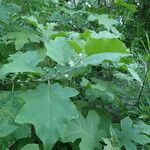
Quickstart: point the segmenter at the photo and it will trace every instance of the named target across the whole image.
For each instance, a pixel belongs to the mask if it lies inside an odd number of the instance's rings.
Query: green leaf
[[[39,148],[37,144],[29,144],[25,146],[20,150],[39,150]]]
[[[17,5],[14,4],[8,5],[9,4],[5,5],[1,5],[0,3],[0,21],[1,21],[8,24],[9,21],[8,21],[10,14],[14,14],[13,13],[21,11],[21,8]]]
[[[90,65],[92,65],[96,66],[100,64],[104,61],[106,60],[111,61],[119,61],[121,57],[128,56],[126,55],[121,53],[117,53],[113,52],[115,53],[111,53],[107,52],[109,53],[105,52],[107,53],[103,53],[91,55],[82,59],[82,60],[78,66],[79,67]]]
[[[8,135],[18,128],[18,127],[13,125],[8,122],[9,121],[4,118],[0,118],[0,138],[4,137]]]
[[[127,150],[134,150],[138,149],[136,148],[136,144],[134,143],[137,143],[143,145],[150,142],[150,138],[144,134],[143,133],[141,130],[142,129],[140,129],[135,126],[134,125],[133,121],[128,117],[127,117],[122,120],[121,121],[121,126],[122,130],[121,131],[117,130],[118,137],[119,139],[126,149]]]
[[[94,89],[104,92],[107,90],[107,87],[99,84],[99,83],[95,84],[91,84],[92,89]]]
[[[102,14],[100,15],[96,14],[92,14],[90,15],[89,15],[88,19],[89,21],[93,21],[98,20],[99,24],[101,24],[109,31],[114,29],[114,25],[117,25],[119,23],[117,21],[111,18],[108,18],[110,17],[106,14]]]
[[[142,133],[146,133],[144,134],[150,135],[150,125],[145,124],[143,121],[138,121],[136,125],[135,123],[135,127],[139,129],[141,132]]]
[[[13,130],[13,134],[12,132],[8,137],[7,135],[7,140],[11,141],[11,143],[15,143],[15,141],[18,149],[24,145],[25,145],[25,144],[25,140],[26,142],[29,137],[31,143],[30,135],[31,137],[31,126],[27,125],[29,124],[25,124],[20,126],[14,131]],[[22,143],[23,144],[19,144],[19,142],[18,143],[18,145],[16,141],[19,141]],[[24,141],[24,142],[22,141],[23,139]]]
[[[91,37],[92,38],[98,39],[103,38],[118,38],[122,35],[121,34],[117,35],[107,31],[99,31],[101,32],[96,33],[98,32],[92,32]]]
[[[78,119],[74,120],[71,121],[65,129],[61,136],[62,140],[65,142],[73,142],[77,139],[81,139],[81,141],[79,145],[80,149],[81,150],[94,150],[95,148],[100,149],[101,149],[101,144],[99,142],[104,135],[105,137],[105,134],[102,129],[101,131],[99,126],[100,124],[100,118],[96,112],[94,111],[89,111],[89,112],[86,118],[84,118],[80,113],[80,117]]]
[[[25,32],[13,32],[9,33],[3,37],[4,41],[8,43],[15,42],[16,51],[17,50],[18,50],[24,47],[25,44],[31,42],[40,42],[41,39],[40,36],[30,31],[31,32],[27,31]]]
[[[11,121],[15,119],[16,115],[22,106],[22,102],[23,103],[18,97],[18,93],[17,92],[13,92],[13,93],[9,91],[1,91],[0,94],[0,118],[6,118],[4,119],[9,120]]]
[[[108,86],[107,84],[103,84],[103,82],[95,84],[90,83],[87,79],[87,82],[84,77],[82,80],[82,86],[85,86],[87,90],[85,92],[85,97],[90,101],[98,100],[99,97],[101,99],[99,99],[102,104],[102,102],[107,103],[111,103],[113,102],[115,97],[114,96],[113,92],[110,90],[110,86],[108,89],[107,85]]]
[[[90,85],[90,81],[85,78],[82,78],[82,82],[79,84],[83,87],[88,87],[86,86]]]
[[[104,142],[108,145],[106,146],[104,146],[104,150],[121,150],[119,147],[113,146],[111,140],[106,138],[103,138]]]
[[[53,146],[58,139],[60,133],[68,122],[69,121],[78,117],[78,114],[74,104],[69,100],[69,97],[77,96],[78,92],[74,89],[69,87],[62,87],[57,83],[49,86],[46,84],[40,84],[36,89],[27,91],[21,96],[25,101],[25,104],[18,114],[16,118],[16,122],[21,123],[30,123],[34,125],[37,134],[40,138],[48,150]]]
[[[137,80],[142,86],[143,83],[138,74],[135,70],[129,67],[128,66],[128,70],[134,79]]]
[[[53,59],[55,61],[59,64],[61,65],[65,65],[71,58],[73,56],[76,54],[74,50],[64,38],[57,38],[53,41],[45,42],[45,45],[47,49],[47,51],[46,55]]]
[[[37,51],[29,51],[25,53],[22,52],[18,52],[12,55],[11,54],[9,58],[10,62],[7,64],[3,65],[3,68],[1,70],[3,74],[11,73],[26,72],[40,72],[40,68],[36,67],[36,66],[39,62],[43,60],[42,56],[41,58]]]
[[[112,117],[110,113],[106,110],[102,108],[101,109],[97,111],[101,119],[100,125],[101,129],[106,130],[104,131],[108,134],[106,135],[110,135],[110,132],[109,131],[112,119]]]
[[[85,45],[85,52],[89,55],[95,54],[96,53],[111,52],[127,53],[128,51],[124,43],[118,39],[113,38],[109,39],[111,38],[104,38],[98,39],[90,38]]]
[[[79,42],[82,42],[80,41],[71,40],[67,42],[75,49],[75,51],[79,53],[80,52],[82,52],[82,47]]]
[[[137,11],[137,6],[133,4],[129,4],[126,2],[122,0],[115,0],[116,4],[122,6],[126,8],[134,13]]]
[[[116,39],[122,36],[120,35],[122,34],[119,34],[117,35],[108,31],[101,31],[97,33],[97,32],[89,30],[86,30],[86,31],[80,34],[80,37],[86,40],[89,38],[95,39],[106,38],[107,39],[108,38],[113,39],[111,38],[116,38]]]

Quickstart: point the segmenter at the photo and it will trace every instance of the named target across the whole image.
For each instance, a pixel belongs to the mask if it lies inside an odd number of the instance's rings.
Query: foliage
[[[132,150],[141,149],[148,150],[150,141],[150,96],[149,92],[150,80],[150,47],[149,32],[148,27],[149,13],[148,7],[150,2],[129,0],[127,2],[123,0],[108,1],[104,0],[83,0],[79,1],[75,0],[45,0],[41,1],[35,0],[2,0],[0,3],[0,100],[0,150],[67,150],[65,149],[82,150],[122,150],[120,149]],[[138,16],[142,15],[142,19]]]

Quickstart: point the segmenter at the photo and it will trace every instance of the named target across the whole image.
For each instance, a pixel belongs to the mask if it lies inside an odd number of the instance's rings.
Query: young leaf
[[[100,118],[96,112],[94,111],[89,111],[89,112],[86,118],[84,118],[80,113],[80,117],[78,119],[74,120],[71,121],[65,129],[61,136],[62,140],[65,142],[73,142],[77,139],[81,139],[81,141],[79,145],[80,149],[81,150],[94,150],[95,148],[100,149],[101,149],[101,144],[99,142],[104,135],[105,137],[105,131],[104,133],[102,129],[101,131],[99,126],[100,124]]]
[[[46,84],[40,84],[36,89],[27,91],[23,94],[20,96],[25,100],[25,104],[22,108],[18,114],[15,121],[21,124],[24,123],[30,123],[34,125],[37,134],[44,144],[47,149],[49,150],[55,143],[58,139],[60,133],[68,122],[69,121],[78,117],[78,114],[74,104],[69,100],[69,97],[77,96],[78,92],[74,89],[69,87],[62,87],[57,83],[49,86]]]

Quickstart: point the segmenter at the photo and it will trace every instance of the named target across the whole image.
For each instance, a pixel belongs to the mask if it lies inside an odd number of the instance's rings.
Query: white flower
[[[65,77],[68,78],[69,77],[68,74],[65,74]]]
[[[74,67],[74,62],[73,61],[69,61],[69,63],[68,64],[72,67]]]
[[[17,81],[18,83],[22,81],[20,80],[19,78]]]
[[[85,2],[85,5],[89,7],[91,7],[91,4],[87,2]]]
[[[83,53],[79,53],[79,56],[82,57],[83,55]]]
[[[88,5],[90,3],[86,2],[85,1],[85,5]]]
[[[91,7],[91,4],[86,5],[89,7]]]
[[[69,0],[68,3],[68,5],[71,5],[72,4]]]

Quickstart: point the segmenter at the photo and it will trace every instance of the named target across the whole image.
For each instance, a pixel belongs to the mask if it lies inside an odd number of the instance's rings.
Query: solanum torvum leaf
[[[114,38],[101,38],[97,39],[93,38],[89,38],[86,43],[85,46],[85,52],[89,55],[90,55],[98,53],[113,52],[124,53],[128,53],[128,50],[123,42],[118,39]]]
[[[25,72],[40,72],[40,69],[37,67],[35,66],[41,61],[42,61],[43,58],[39,55],[37,51],[29,51],[24,53],[22,52],[18,52],[12,55],[11,54],[9,58],[10,62],[8,63],[3,65],[2,70],[1,68],[2,74],[12,73]]]
[[[47,49],[47,51],[46,55],[53,59],[55,61],[59,64],[61,65],[65,65],[70,59],[71,57],[76,55],[75,51],[64,38],[56,38],[55,40],[51,41],[47,41],[46,40],[45,45]]]
[[[0,118],[0,138],[2,138],[8,135],[18,128],[18,127],[14,125],[9,123],[9,121],[5,118]],[[1,116],[0,115],[0,117],[1,117]]]
[[[79,145],[80,149],[81,150],[94,150],[96,147],[99,150],[101,149],[101,145],[100,142],[102,137],[105,136],[105,132],[102,130],[100,130],[100,118],[96,112],[94,111],[89,111],[89,112],[86,118],[84,118],[80,113],[80,117],[78,119],[74,120],[71,121],[62,133],[61,137],[64,142],[73,142],[77,139],[81,139],[81,141]]]
[[[99,24],[104,26],[108,31],[111,31],[117,35],[120,35],[119,31],[117,30],[115,26],[118,24],[118,21],[114,20],[116,19],[108,18],[110,17],[106,14],[100,14],[102,15],[94,14],[90,14],[88,18],[89,21],[93,21],[98,20],[98,22]]]
[[[116,26],[118,23],[115,19],[109,18],[110,17],[106,14],[100,14],[102,15],[94,14],[90,14],[88,18],[89,21],[93,21],[98,20],[98,23],[104,25],[104,26],[107,30],[111,30],[112,26],[113,28],[115,24]]]
[[[127,117],[122,120],[121,121],[121,126],[122,130],[120,131],[121,130],[116,130],[118,135],[118,137],[119,139],[126,149],[127,150],[135,150],[137,149],[136,144],[137,143],[143,145],[150,142],[150,138],[147,136],[146,135],[144,131],[143,133],[144,129],[140,128],[138,127],[140,126],[136,126],[132,120],[128,117]],[[142,126],[145,127],[147,126]]]
[[[16,50],[22,49],[24,46],[26,44],[30,42],[40,42],[41,39],[40,36],[30,31],[26,31],[22,32],[13,32],[9,33],[2,38],[9,43],[14,42],[15,44]]]
[[[25,104],[22,108],[18,114],[15,121],[21,124],[26,123],[30,123],[34,125],[37,134],[44,144],[47,150],[49,150],[55,143],[58,140],[60,133],[68,122],[69,121],[78,117],[78,113],[75,106],[70,100],[69,98],[77,95],[78,91],[72,88],[68,87],[63,87],[57,83],[50,85],[49,85],[42,83],[36,89],[27,91],[21,95],[22,99],[24,99],[25,103]]]
[[[86,57],[82,59],[81,63],[78,65],[78,67],[90,65],[92,65],[96,66],[100,64],[104,61],[110,61],[115,62],[119,61],[122,57],[126,57],[128,56],[127,54],[117,53],[113,52],[115,53],[111,52],[113,53],[109,52],[105,52],[105,53],[94,54]]]
[[[39,148],[37,144],[28,144],[24,146],[21,150],[39,150]]]

